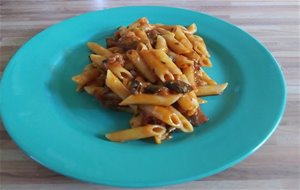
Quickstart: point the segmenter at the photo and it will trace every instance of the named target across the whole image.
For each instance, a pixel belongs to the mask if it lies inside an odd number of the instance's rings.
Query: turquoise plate
[[[47,29],[35,36],[22,47],[10,61],[3,75],[1,83],[1,115],[6,129],[17,145],[32,158],[46,167],[64,175],[89,182],[115,186],[130,187],[147,187],[167,185],[185,182],[206,177],[226,169],[241,161],[252,153],[265,142],[275,129],[279,122],[284,110],[286,100],[285,83],[280,67],[274,58],[264,46],[248,34],[235,26],[213,17],[200,13],[182,9],[163,7],[123,7],[88,13],[66,20]],[[148,17],[151,23],[177,24],[188,25],[194,22],[198,25],[198,32],[205,40],[212,57],[213,67],[205,70],[219,83],[228,82],[229,86],[223,95],[205,98],[209,102],[201,107],[210,119],[207,123],[196,128],[193,134],[176,133],[172,140],[167,141],[160,145],[156,145],[150,140],[141,140],[124,143],[116,143],[107,141],[104,137],[105,133],[117,130],[128,128],[129,114],[105,109],[93,98],[84,93],[75,93],[75,85],[71,80],[72,76],[79,73],[89,61],[88,56],[89,52],[85,44],[90,40],[104,43],[105,37],[112,35],[118,26],[127,25],[139,18],[144,16]]]

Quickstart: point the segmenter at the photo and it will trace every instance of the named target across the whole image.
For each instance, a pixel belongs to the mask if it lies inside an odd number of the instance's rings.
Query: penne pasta
[[[212,79],[201,67],[199,71],[200,73],[200,77],[209,85],[215,85],[218,83]]]
[[[146,106],[140,106],[141,109],[150,115],[156,118],[169,125],[177,128],[182,127],[182,122],[178,116],[167,108],[168,107],[158,106],[144,105]]]
[[[209,120],[202,111],[200,105],[208,102],[201,98],[202,96],[217,95],[221,94],[226,88],[228,83],[218,85],[201,67],[212,67],[209,53],[203,38],[201,36],[195,35],[197,31],[197,25],[194,23],[186,27],[181,25],[150,24],[148,18],[144,17],[137,20],[128,26],[122,26],[118,28],[114,35],[106,38],[106,46],[102,46],[94,42],[88,42],[87,46],[91,50],[90,57],[91,62],[86,64],[81,74],[71,77],[77,86],[77,91],[83,89],[88,94],[95,97],[100,101],[102,106],[124,111],[130,111],[133,115],[129,122],[130,128],[106,134],[106,138],[111,141],[118,142],[154,137],[155,143],[159,144],[163,141],[172,138],[171,133],[178,131],[189,133],[194,131],[194,127]]]
[[[161,63],[165,65],[172,74],[182,75],[182,72],[181,71],[175,64],[172,60],[164,51],[160,50],[152,50],[153,54],[161,61]]]
[[[149,68],[144,62],[141,58],[137,51],[135,50],[129,50],[126,54],[129,59],[134,65],[141,74],[148,80],[153,83],[156,81],[156,77]]]
[[[152,49],[152,47],[149,39],[146,33],[145,32],[145,31],[135,28],[134,27],[133,31],[136,35],[137,36],[139,37],[141,42],[146,45],[148,49]]]
[[[178,100],[178,103],[181,109],[185,111],[188,115],[191,115],[196,111],[199,106],[197,99],[198,98],[195,98],[193,90],[192,92],[185,94]]]
[[[90,57],[91,60],[93,65],[96,66],[98,66],[104,63],[107,58],[104,56],[99,55],[95,54],[91,54]]]
[[[183,69],[187,67],[192,66],[194,65],[194,61],[190,60],[186,57],[182,55],[177,54],[173,52],[168,52],[168,55],[173,58],[175,63],[177,66],[178,67],[181,69]]]
[[[203,104],[207,103],[207,100],[205,100],[201,98],[198,97],[197,100],[199,104]],[[197,95],[197,94],[196,93],[196,95]]]
[[[100,45],[96,43],[92,42],[88,42],[87,45],[90,50],[95,53],[99,55],[106,56],[104,57],[109,57],[113,55],[113,53],[108,50]]]
[[[199,86],[196,88],[195,92],[197,96],[203,96],[218,95],[220,94],[227,88],[228,84],[229,83],[225,83],[223,84],[215,85]]]
[[[122,99],[125,99],[128,95],[129,97],[130,92],[128,90],[116,76],[109,70],[107,70],[106,80],[105,83],[107,87],[108,87],[116,94]]]
[[[172,74],[167,68],[164,64],[162,64],[160,60],[156,58],[150,50],[144,50],[140,52],[140,54],[142,58],[146,63],[149,67],[163,83],[164,82],[171,80],[174,80],[174,76]]]
[[[167,52],[168,50],[167,43],[165,39],[160,35],[158,35],[156,41],[155,49],[162,50],[160,51]]]
[[[72,76],[72,80],[77,83],[78,86],[77,91],[81,89],[83,86],[92,81],[96,79],[99,74],[99,71],[96,69],[89,69],[91,70],[87,70],[80,74],[81,75],[77,75],[73,77]]]
[[[137,104],[150,105],[171,106],[169,105],[171,105],[177,101],[182,95],[181,94],[164,96],[160,95],[146,94],[138,94],[134,95],[130,95],[119,104],[120,105],[124,106],[125,105]]]
[[[113,63],[107,64],[108,69],[112,71],[112,73],[116,76],[121,80],[123,81],[125,79],[129,80],[133,78],[132,74],[122,66],[121,65],[119,62],[115,62]]]
[[[187,28],[188,33],[193,34],[197,32],[197,25],[194,23],[189,26]]]
[[[190,67],[186,67],[182,69],[183,71],[183,73],[186,77],[193,88],[197,87],[196,86],[194,72],[194,67],[192,66],[188,66]]]
[[[173,51],[178,54],[182,54],[189,53],[193,50],[187,48],[177,40],[172,35],[168,34],[164,34],[163,36],[165,39],[169,48]]]
[[[129,129],[122,130],[110,133],[105,135],[107,139],[111,140],[109,141],[122,142],[132,140],[147,138],[156,136],[160,136],[166,132],[166,131],[165,127],[158,125],[147,125],[143,126]]]
[[[184,132],[193,132],[193,128],[194,129],[192,125],[178,110],[171,106],[167,108],[169,109],[177,115],[182,122],[182,126],[177,129],[179,129]]]
[[[175,33],[175,38],[185,46],[186,48],[191,49],[193,48],[193,45],[192,44],[188,39],[180,27],[176,27],[176,29],[174,33]]]

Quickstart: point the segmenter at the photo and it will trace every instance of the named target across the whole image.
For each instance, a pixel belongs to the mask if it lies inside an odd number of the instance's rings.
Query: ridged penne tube
[[[121,53],[119,54],[124,53],[124,50],[122,48],[118,47],[111,47],[107,49],[109,50],[109,51],[113,53]]]
[[[99,74],[99,72],[96,68],[94,69],[87,70],[80,74],[73,77],[72,78],[73,81],[78,84],[78,86],[77,90],[79,90],[86,84],[96,79]]]
[[[140,108],[148,114],[156,118],[169,125],[177,128],[182,127],[182,123],[178,116],[173,112],[168,109],[168,107],[159,106],[145,105],[144,106],[140,106]]]
[[[205,83],[206,81],[208,85],[215,85],[218,83],[214,80],[213,80],[201,67],[200,72],[201,79],[205,81]]]
[[[194,69],[193,66],[188,66],[190,67],[186,67],[182,69],[183,73],[187,78],[190,84],[193,88],[196,86],[194,73]]]
[[[139,104],[148,105],[156,105],[165,106],[169,106],[176,102],[182,95],[181,94],[164,96],[160,95],[148,94],[137,94],[135,95],[130,95],[119,104],[120,105],[124,106],[125,105]]]
[[[201,58],[200,55],[193,50],[194,51],[192,51],[189,53],[183,55],[185,56],[189,59],[197,63],[200,63]]]
[[[137,51],[139,52],[143,50],[148,50],[149,48],[143,43],[138,43],[136,50]],[[130,51],[130,50],[129,49],[129,51]]]
[[[193,34],[197,32],[197,25],[194,23],[191,24],[191,25],[187,27],[187,31],[189,31],[187,33]]]
[[[159,24],[158,22],[158,24],[154,24],[152,25],[156,28],[154,29],[159,28],[160,28],[170,31],[174,29],[174,26],[170,25]]]
[[[112,71],[112,73],[116,76],[121,80],[123,81],[125,79],[129,80],[133,78],[132,74],[127,70],[118,62],[114,62],[114,63],[107,64],[108,69]]]
[[[104,56],[99,55],[95,54],[90,54],[90,58],[92,62],[93,65],[97,66],[103,64],[104,61],[108,59]]]
[[[182,44],[171,35],[167,34],[164,34],[163,36],[166,40],[168,47],[173,51],[178,54],[183,54],[192,52],[191,51],[191,49],[189,49]]]
[[[194,115],[199,108],[198,98],[195,93],[194,91],[191,91],[189,94],[190,97],[193,105],[194,105],[194,109],[192,109],[188,110],[186,114],[189,116],[190,116]]]
[[[165,39],[160,35],[158,35],[156,41],[155,49],[161,50],[165,52],[169,51],[168,50],[167,44]]]
[[[203,104],[207,103],[207,100],[205,100],[201,98],[198,97],[197,100],[199,104]]]
[[[146,126],[142,126],[134,128],[122,130],[106,134],[105,137],[111,141],[120,142],[132,140],[147,138],[156,136],[160,136],[166,132],[166,128],[162,126],[158,125],[144,125]]]
[[[135,21],[135,22],[128,26],[128,29],[139,28],[141,28],[142,25],[149,25],[149,20],[145,17],[143,17],[139,19]]]
[[[156,81],[156,77],[155,75],[141,58],[137,51],[135,50],[128,50],[126,54],[128,58],[134,65],[141,74],[148,80],[153,83]]]
[[[176,27],[176,29],[174,33],[175,33],[175,38],[180,42],[186,47],[189,49],[192,49],[193,47],[192,43],[190,42],[180,27]]]
[[[164,51],[160,50],[151,50],[156,57],[161,61],[161,63],[165,65],[172,74],[176,74],[181,75],[182,73],[181,71],[172,60]]]
[[[197,97],[192,96],[193,90],[192,92],[184,94],[178,101],[178,103],[181,108],[182,109],[187,113],[191,114],[192,116],[192,112],[194,112],[199,106],[197,99]]]
[[[107,70],[106,81],[105,80],[106,86],[107,86],[116,94],[122,99],[125,99],[128,95],[129,97],[130,92],[128,90],[116,76],[109,70]]]
[[[173,58],[174,58],[174,61],[178,68],[179,67],[181,69],[191,66],[195,65],[194,64],[194,61],[190,60],[186,57],[182,55],[177,54],[173,52],[168,52],[168,55]]]
[[[174,37],[175,35],[175,34],[171,32],[164,28],[160,27],[155,29],[157,30],[155,31],[157,31],[162,35],[170,35]]]
[[[104,87],[100,87],[91,85],[87,86],[85,86],[84,89],[87,93],[91,95],[97,97],[101,97],[99,96],[103,95],[103,93],[107,91]]]
[[[194,38],[202,45],[200,46],[204,49],[201,49],[205,54],[207,57],[210,57],[210,55],[208,51],[205,43],[202,37],[198,36],[199,35],[194,35]]]
[[[212,64],[209,58],[207,57],[201,57],[201,60],[200,58],[199,63],[202,65],[200,66],[207,67],[212,67]]]
[[[87,65],[86,65],[83,70],[85,71],[90,70],[95,68],[95,67],[92,63]]]
[[[147,64],[149,67],[157,76],[162,82],[165,82],[170,80],[174,80],[174,76],[172,74],[167,68],[164,64],[162,64],[160,60],[158,60],[154,54],[149,50],[144,50],[140,52],[140,54],[142,58]]]
[[[94,42],[88,42],[87,45],[90,50],[95,53],[99,55],[101,55],[107,57],[112,56],[113,54],[113,53],[109,51],[109,50]]]
[[[169,109],[177,115],[182,122],[183,125],[181,126],[183,127],[177,128],[184,132],[193,132],[193,127],[191,123],[176,109],[174,107],[171,106],[167,108]]]
[[[148,49],[152,49],[152,47],[149,39],[146,33],[145,32],[145,31],[135,28],[134,27],[133,31],[136,35],[137,36],[140,38],[141,42],[145,44],[146,45]]]
[[[186,34],[187,37],[192,44],[193,45],[193,49],[201,56],[210,57],[203,39],[201,37],[194,35],[190,34]]]
[[[195,92],[197,96],[203,96],[218,95],[220,94],[227,88],[228,84],[229,83],[225,83],[223,84],[215,85],[199,86],[196,88]]]

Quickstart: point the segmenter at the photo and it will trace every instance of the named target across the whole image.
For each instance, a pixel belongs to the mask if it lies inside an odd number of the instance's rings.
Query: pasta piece
[[[153,27],[149,24],[149,20],[145,17],[143,17],[139,19],[130,25],[128,27],[129,31],[131,29],[138,28],[142,29],[147,30],[151,29]]]
[[[148,49],[152,49],[152,47],[149,39],[146,33],[145,32],[145,31],[135,28],[134,27],[133,31],[136,35],[137,36],[139,37],[142,43],[146,45]]]
[[[171,35],[173,38],[175,35],[175,34],[162,27],[158,27],[160,28],[156,28],[156,32],[157,31],[162,35]]]
[[[96,43],[92,42],[88,42],[87,45],[90,50],[95,53],[99,55],[106,56],[104,57],[109,57],[113,55],[113,53],[108,50],[100,45]]]
[[[199,85],[195,91],[196,95],[199,96],[203,96],[218,95],[220,94],[227,88],[228,84],[229,83],[223,83],[225,84],[215,85],[200,86]]]
[[[151,71],[149,68],[144,62],[141,58],[137,51],[135,50],[129,50],[126,54],[129,59],[134,65],[141,74],[148,80],[153,83],[156,81],[156,77]]]
[[[195,62],[196,63],[200,63],[201,59],[202,59],[199,54],[197,54],[194,50],[189,53],[184,54],[184,56],[185,56],[189,59]]]
[[[122,66],[121,65],[119,62],[115,62],[113,63],[107,64],[108,69],[112,71],[114,75],[118,77],[119,79],[123,81],[125,79],[129,80],[133,78],[132,74]]]
[[[106,86],[107,86],[116,94],[122,99],[124,99],[129,96],[130,92],[128,90],[116,76],[109,70],[107,70],[106,81],[105,80]]]
[[[182,110],[183,110],[189,115],[193,115],[193,114],[197,109],[199,106],[197,99],[198,98],[193,95],[196,94],[192,91],[189,93],[187,93],[182,96],[178,101],[178,103]]]
[[[194,69],[193,66],[188,66],[190,67],[186,67],[183,69],[183,73],[187,78],[192,87],[195,88],[196,86],[194,73]]]
[[[137,94],[135,95],[130,95],[119,104],[120,105],[124,106],[125,105],[137,104],[152,105],[169,106],[176,102],[182,95],[181,94],[164,96],[160,95],[146,94]]]
[[[161,63],[165,65],[169,70],[172,74],[182,75],[182,72],[181,71],[170,58],[166,53],[161,50],[152,50],[153,54],[157,57],[157,59],[161,61]]]
[[[198,97],[197,100],[199,104],[203,104],[207,103],[207,100],[205,100],[201,98]]]
[[[168,52],[168,55],[173,58],[174,58],[175,64],[181,69],[183,69],[187,67],[195,65],[194,64],[194,62],[193,61],[188,59],[188,58],[182,55],[177,54],[173,52]]]
[[[91,70],[87,70],[80,74],[73,77],[72,78],[73,81],[77,83],[78,86],[77,91],[78,91],[86,84],[96,79],[99,74],[99,71],[96,69],[89,69]]]
[[[209,58],[207,57],[202,57],[199,61],[200,64],[204,67],[212,67],[212,64]]]
[[[147,138],[156,136],[160,136],[166,132],[166,131],[165,127],[158,125],[147,125],[143,126],[129,129],[122,130],[110,133],[105,135],[107,139],[111,140],[109,141],[122,142],[132,140]]]
[[[177,40],[171,35],[168,34],[164,34],[163,36],[166,40],[167,44],[170,49],[176,53],[181,54],[190,53],[191,51],[191,50],[187,48]]]
[[[197,32],[197,25],[194,23],[190,25],[190,27],[189,25],[187,29],[187,33],[193,34]]]
[[[137,51],[139,52],[143,50],[148,50],[148,47],[146,45],[142,43],[138,43],[136,50]],[[130,51],[130,50],[129,49],[129,51]]]
[[[106,62],[104,61],[108,59],[104,56],[99,55],[95,54],[90,54],[90,58],[91,60],[93,65],[97,66],[103,64],[103,62]]]
[[[176,114],[171,111],[166,107],[160,106],[156,106],[146,105],[144,106],[140,106],[141,109],[150,115],[154,117],[171,126],[178,128],[182,127],[182,123],[180,119]]]
[[[179,129],[184,132],[193,132],[193,127],[191,123],[176,109],[173,107],[172,106],[168,107],[168,108],[177,115],[182,122],[183,123],[182,127],[178,128]]]
[[[84,89],[87,93],[98,98],[99,97],[101,96],[106,92],[108,91],[103,87],[100,87],[91,85],[87,86],[85,86]]]
[[[218,83],[212,79],[201,67],[200,72],[201,75],[200,75],[202,79],[206,82],[207,82],[208,85],[215,85]]]
[[[167,67],[160,62],[160,60],[159,60],[154,56],[150,50],[144,50],[140,52],[140,54],[143,59],[147,64],[150,68],[157,76],[162,82],[165,82],[170,80],[174,80],[174,76],[172,74],[167,68]]]
[[[155,49],[156,49],[166,52],[168,51],[167,43],[165,39],[160,35],[158,35],[156,41]]]
[[[111,47],[107,49],[109,50],[109,51],[113,53],[121,53],[119,54],[124,53],[124,50],[122,48],[118,47]]]
[[[191,49],[193,48],[193,45],[192,44],[188,39],[180,27],[176,27],[176,29],[174,33],[175,33],[175,38],[185,46],[186,48]]]
[[[157,28],[161,28],[168,31],[172,31],[174,28],[174,26],[167,25],[161,24],[154,24],[153,27],[154,25],[155,29]]]

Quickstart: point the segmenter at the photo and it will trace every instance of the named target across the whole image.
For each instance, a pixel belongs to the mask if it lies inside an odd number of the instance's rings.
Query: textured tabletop
[[[299,77],[300,56],[299,51],[299,0],[256,0],[252,1],[236,0],[212,1],[182,0],[167,1],[151,0],[92,0],[88,1],[80,0],[49,1],[45,0],[1,0],[1,21],[0,76],[11,57],[22,44],[45,28],[60,21],[86,12],[128,5],[157,5],[174,6],[203,12],[230,22],[242,28],[257,38],[271,51],[280,64],[285,76],[288,93],[288,98],[285,113],[276,131],[266,143],[257,151],[245,160],[233,167],[213,176],[183,184],[160,188],[159,190],[199,189],[203,190],[210,189],[267,189],[271,190],[284,189],[299,190],[300,164],[299,139],[299,101]],[[115,188],[88,184],[62,176],[47,169],[28,157],[15,145],[2,125],[0,123],[0,154],[1,158],[0,169],[0,189],[26,189],[30,190],[39,189],[83,189],[88,190],[92,189],[111,190]]]

